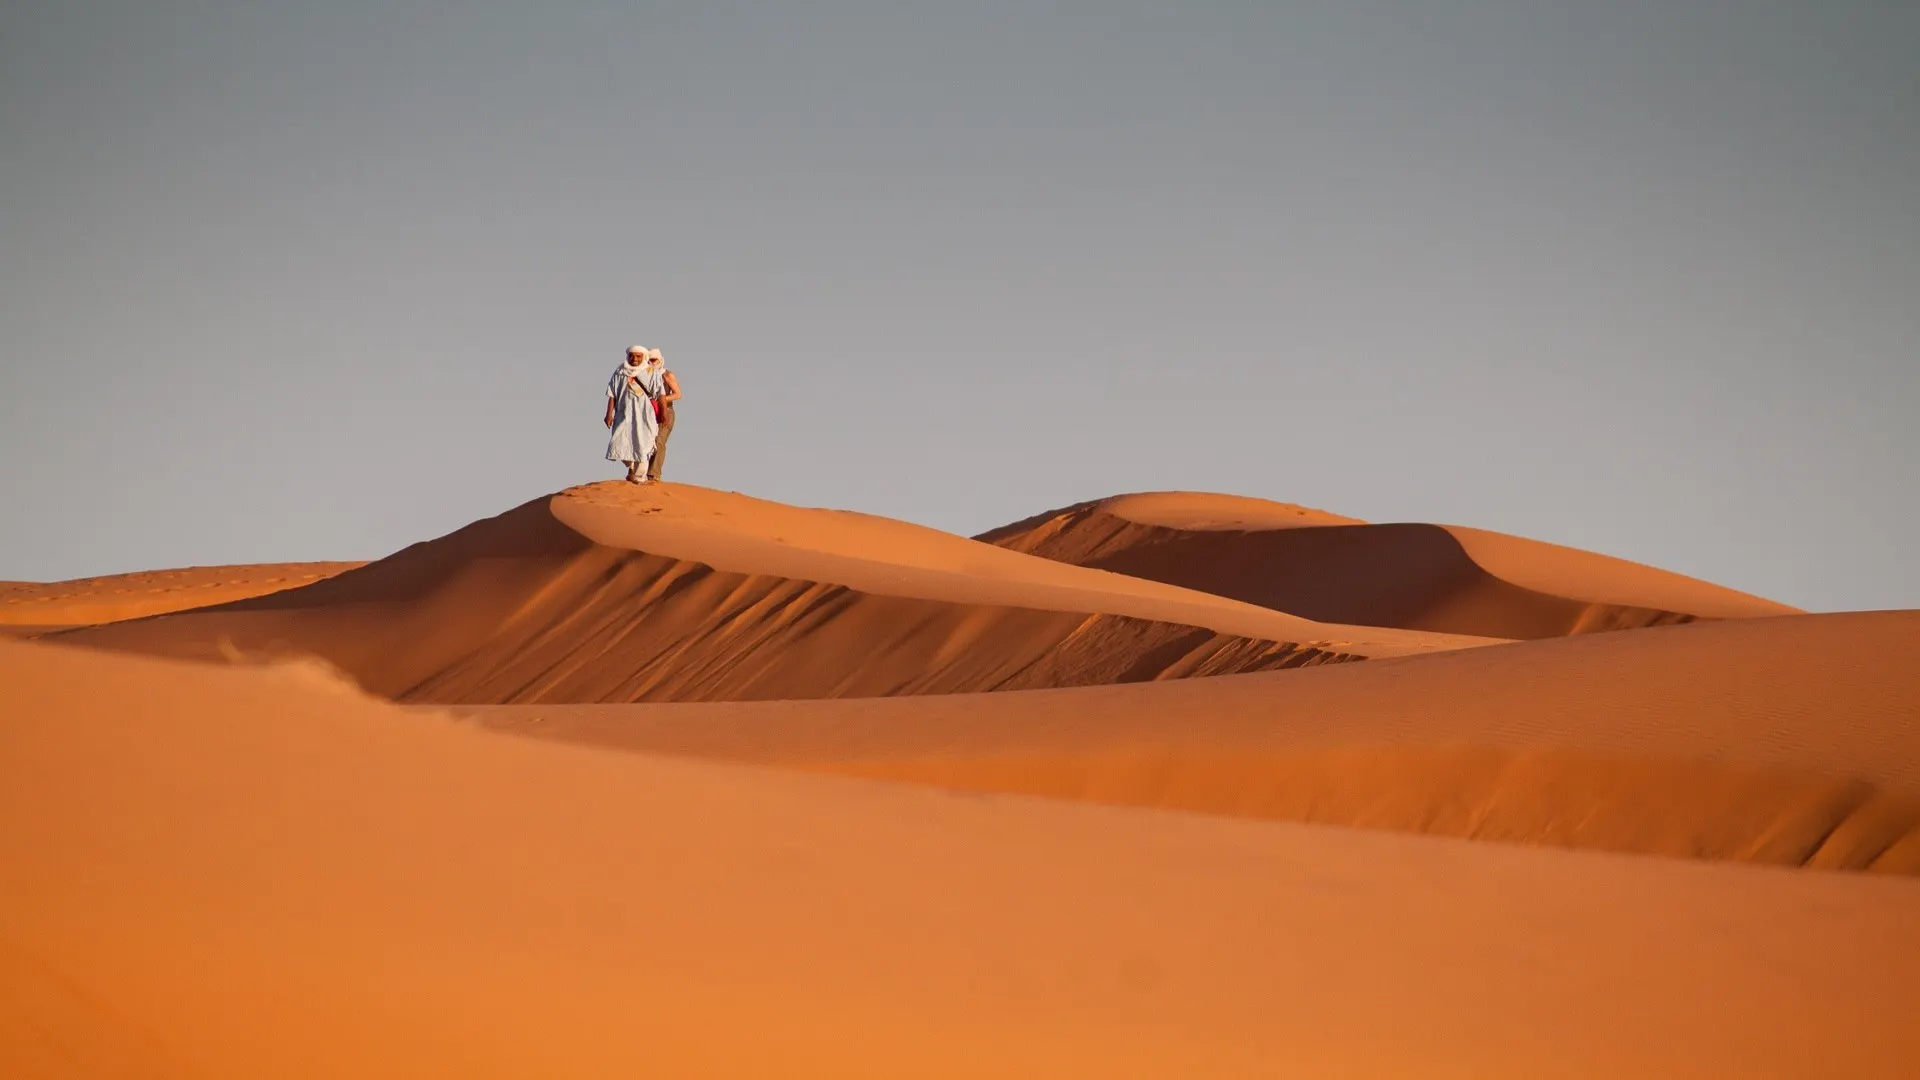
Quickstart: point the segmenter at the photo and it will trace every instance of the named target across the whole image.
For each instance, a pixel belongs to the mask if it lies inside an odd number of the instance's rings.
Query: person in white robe
[[[649,349],[635,345],[608,382],[605,420],[611,434],[605,458],[627,465],[627,481],[638,484],[648,483],[647,470],[657,438],[658,424],[653,402],[666,392],[660,366],[649,364]]]

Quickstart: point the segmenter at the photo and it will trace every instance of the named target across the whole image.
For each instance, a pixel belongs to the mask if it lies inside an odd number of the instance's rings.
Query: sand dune
[[[1090,569],[867,515],[796,508],[693,487],[599,484],[564,492],[312,585],[217,606],[62,633],[58,641],[207,661],[317,655],[375,694],[401,702],[525,706],[482,713],[483,722],[523,733],[981,790],[1571,847],[1843,869],[1920,873],[1920,626],[1914,613],[1735,619],[1749,598],[1631,564],[1471,530],[1452,531],[1515,579],[1638,604],[1679,603],[1716,622],[1480,648],[1488,639],[1331,625],[1158,581]],[[1299,507],[1207,495],[1130,495],[1013,528],[1001,541],[1092,558],[1146,551],[1193,572],[1259,582],[1255,569],[1195,549],[1212,536],[1240,543],[1311,533],[1363,554],[1394,530]],[[1530,591],[1481,571],[1471,599],[1434,608],[1518,617],[1509,599],[1597,604]],[[647,710],[597,704],[778,701],[762,710]],[[1339,664],[1342,669],[1211,680],[1206,686],[1116,686]],[[893,703],[847,699],[954,694],[956,699]],[[1077,688],[1078,692],[978,697],[970,692]]]
[[[286,566],[157,573],[135,581],[0,586],[15,628],[55,627],[41,642],[0,644],[0,1077],[991,1076],[1903,1076],[1920,1065],[1920,881],[1920,779],[1920,611],[1810,615],[1642,566],[1472,529],[1366,523],[1285,504],[1180,494],[1134,495],[1035,518],[976,541],[869,516],[794,508],[696,487],[580,487],[293,589]]]
[[[593,744],[753,761],[975,789],[1564,846],[1831,868],[1920,873],[1920,612],[1887,612],[1717,622],[1533,642],[1300,671],[1143,686],[1105,687],[976,698],[776,703],[734,707],[484,709],[470,714],[500,730]]]
[[[1190,493],[1147,493],[1084,503],[991,531],[979,539],[1025,553],[1205,591],[1321,621],[1517,639],[1530,639],[1694,621],[1792,614],[1796,609],[1661,570],[1601,555],[1478,529],[1424,524],[1371,524],[1305,508],[1231,496]]]
[[[569,489],[551,502],[555,516],[599,544],[701,562],[721,570],[832,582],[872,594],[1115,615],[1205,627],[1229,635],[1270,640],[1294,640],[1364,656],[1408,655],[1490,643],[1492,638],[1316,622],[1214,594],[1023,555],[930,528],[865,514],[799,507],[681,484],[642,489],[611,482]]]
[[[0,627],[32,628],[34,632],[132,619],[258,596],[306,585],[363,565],[358,562],[320,562],[231,565],[160,570],[45,583],[0,581]]]
[[[0,716],[0,818],[0,1070],[11,1076],[373,1077],[828,1076],[844,1077],[1493,1076],[1906,1077],[1920,1062],[1920,882],[1575,853],[1013,798],[956,798],[923,789],[505,739],[366,699],[311,667],[212,667],[0,641],[0,675],[13,707]],[[1121,688],[1155,695],[1203,683]]]
[[[859,515],[804,510],[680,485],[644,489],[606,483],[544,499],[305,588],[205,609],[62,634],[73,643],[203,660],[242,655],[310,654],[323,657],[381,696],[401,701],[455,703],[749,700],[965,692],[1100,684],[1250,671],[1482,644],[1482,639],[1322,625],[1228,599],[1021,555],[928,529]]]

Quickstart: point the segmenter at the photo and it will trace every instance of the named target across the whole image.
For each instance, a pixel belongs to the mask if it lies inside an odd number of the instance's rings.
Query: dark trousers
[[[675,424],[675,409],[673,404],[669,403],[663,407],[663,414],[658,426],[658,431],[652,457],[648,469],[647,475],[650,480],[659,480],[664,461],[668,440]]]

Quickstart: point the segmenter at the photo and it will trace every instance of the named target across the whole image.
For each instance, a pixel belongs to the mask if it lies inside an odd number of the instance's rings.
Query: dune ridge
[[[355,561],[247,564],[179,568],[49,582],[0,582],[0,627],[32,628],[35,632],[133,619],[238,600],[302,586],[365,565]]]
[[[1206,627],[1224,634],[1265,640],[1296,641],[1364,656],[1409,655],[1491,643],[1493,638],[1317,622],[1210,593],[1029,556],[923,526],[854,512],[799,507],[677,483],[641,489],[613,482],[567,489],[551,502],[555,516],[596,543],[705,563],[722,570],[825,581],[880,595],[1114,615]]]
[[[476,709],[466,713],[486,727],[549,739],[1087,801],[1646,854],[1910,874],[1920,872],[1920,612],[1882,612],[1724,621],[1530,642],[1273,674],[1237,675],[1189,683],[1097,687],[973,698],[771,703],[725,707]]]
[[[132,622],[62,632],[60,641],[192,659],[311,654],[331,662],[371,692],[397,701],[463,703],[745,700],[995,691],[1188,677],[1346,661],[1358,656],[1324,644],[1254,638],[1125,612],[1190,615],[1214,623],[1325,634],[1330,628],[1162,586],[1067,568],[924,530],[970,557],[1039,577],[1038,583],[1001,572],[963,591],[969,577],[937,565],[867,561],[763,539],[759,533],[668,521],[665,538],[621,533],[668,497],[615,484],[542,499],[306,588]],[[715,533],[747,548],[731,553],[747,565],[828,572],[894,590],[874,593],[816,579],[717,569],[708,563],[637,549],[639,544],[675,549],[675,526],[699,547]],[[853,522],[853,540],[905,524]],[[730,561],[722,543],[709,557]],[[683,502],[709,499],[681,491]],[[925,542],[906,549],[924,557]]]
[[[1162,491],[1082,503],[984,533],[977,539],[1020,552],[1219,594],[1321,622],[1379,626],[1512,639],[1533,639],[1716,619],[1798,614],[1798,609],[1624,560],[1478,529],[1428,524],[1370,524],[1320,511],[1241,497]]]
[[[1818,869],[1920,875],[1920,799],[1894,797],[1862,781],[1791,770],[1565,751],[1430,747],[1359,746],[1286,752],[1230,750],[1116,750],[1076,754],[978,755],[814,763],[819,772],[926,783],[966,790],[1027,794],[1100,803],[1578,849]]]

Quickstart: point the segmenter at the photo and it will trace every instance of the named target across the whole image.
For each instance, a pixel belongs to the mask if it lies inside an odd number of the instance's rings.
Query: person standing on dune
[[[604,424],[611,432],[606,458],[627,465],[627,481],[638,484],[648,483],[647,472],[659,429],[654,403],[664,392],[663,368],[649,364],[650,352],[646,347],[636,345],[629,349],[624,361],[609,380]]]
[[[650,482],[658,482],[661,478],[667,444],[675,423],[675,403],[681,396],[680,386],[673,371],[665,367],[662,351],[656,348],[649,351],[650,365],[659,370],[664,392],[654,399],[654,410],[658,425],[658,432],[645,478]]]

